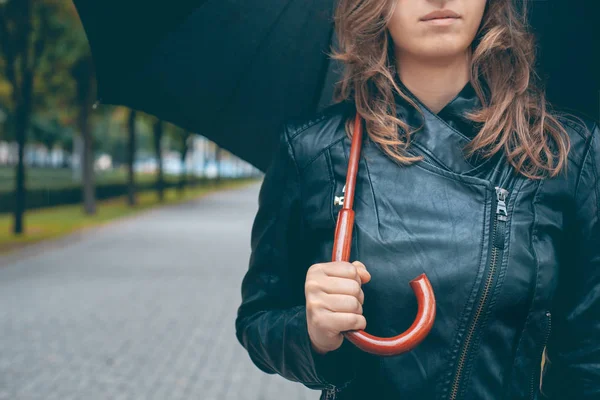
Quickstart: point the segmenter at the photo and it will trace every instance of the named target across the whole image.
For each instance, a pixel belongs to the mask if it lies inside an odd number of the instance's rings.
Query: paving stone
[[[320,393],[276,375],[265,374],[253,365],[246,352],[236,340],[234,329],[235,314],[241,298],[240,286],[249,258],[251,225],[256,212],[259,183],[242,188],[216,193],[194,202],[157,209],[98,228],[69,243],[54,247],[48,245],[26,257],[12,257],[8,263],[0,263],[0,400],[137,399],[183,400],[194,399],[277,400],[282,399],[317,400]]]

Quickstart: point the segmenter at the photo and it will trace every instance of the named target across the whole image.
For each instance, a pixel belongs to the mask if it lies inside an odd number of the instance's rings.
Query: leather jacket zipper
[[[326,389],[326,392],[324,400],[334,400],[336,396],[335,389],[335,387],[331,387],[331,388]]]
[[[334,384],[328,384],[325,390],[325,396],[322,400],[334,400],[338,397],[338,393],[339,393],[345,389],[352,381],[353,380],[350,380],[343,384],[338,386],[332,385]]]
[[[337,396],[337,393],[342,390],[337,388],[336,387],[332,385],[326,389],[326,393],[324,399],[325,400],[335,400]]]
[[[489,299],[489,292],[493,282],[498,262],[501,261],[504,248],[504,237],[508,218],[506,206],[506,200],[509,192],[505,189],[500,187],[496,187],[496,216],[493,222],[491,258],[484,288],[475,315],[471,324],[468,329],[466,338],[459,357],[456,373],[453,381],[449,399],[456,400],[459,393],[461,378],[464,371],[466,359],[470,349],[473,336],[478,326],[479,319]]]
[[[536,378],[541,372],[541,359],[551,331],[551,314],[549,311],[545,313],[547,322],[545,329],[545,336],[543,342],[538,360],[540,362],[534,366],[532,374],[530,378],[530,392],[529,399],[533,400],[535,395],[535,390],[534,385]]]

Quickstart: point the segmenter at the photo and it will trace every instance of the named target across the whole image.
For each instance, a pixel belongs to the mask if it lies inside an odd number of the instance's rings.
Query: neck
[[[406,54],[396,49],[396,65],[399,78],[406,87],[425,105],[436,114],[457,95],[470,79],[470,52],[447,58],[439,59],[434,62],[429,59],[420,59],[412,55]]]

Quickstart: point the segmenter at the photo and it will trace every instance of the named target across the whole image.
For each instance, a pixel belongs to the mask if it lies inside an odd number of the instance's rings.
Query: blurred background
[[[124,107],[96,104],[94,69],[86,36],[72,1],[59,0],[28,1],[29,11],[20,0],[0,0],[0,399],[292,399],[317,399],[320,393],[257,370],[234,337],[235,310],[241,298],[239,286],[248,264],[251,222],[256,211],[261,172],[204,137],[202,132],[191,132],[147,114]]]

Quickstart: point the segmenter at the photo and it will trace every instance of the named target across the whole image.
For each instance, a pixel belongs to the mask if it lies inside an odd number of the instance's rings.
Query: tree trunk
[[[18,158],[16,168],[15,195],[15,204],[14,215],[13,232],[17,235],[23,234],[24,229],[24,224],[23,220],[26,207],[26,197],[24,157],[24,153],[26,141],[26,134],[28,129],[31,103],[31,98],[26,99],[27,94],[23,89],[23,93],[22,103],[17,105],[16,112],[15,131],[18,147]]]
[[[182,196],[187,182],[187,173],[188,175],[186,160],[187,153],[190,152],[189,143],[191,136],[189,131],[186,131],[183,133],[182,142],[181,159],[180,159],[182,166],[182,170],[179,179],[178,185],[177,187],[179,196]]]
[[[93,63],[90,55],[81,59],[76,65],[73,70],[73,75],[76,79],[78,88],[78,99],[80,107],[78,124],[83,142],[83,147],[81,163],[82,171],[82,191],[84,203],[84,212],[88,215],[93,215],[96,213],[95,190],[94,163],[93,148],[93,140],[89,118],[93,99]]]
[[[211,144],[211,142],[209,142],[207,138],[204,138],[203,143],[203,176],[206,182],[207,183],[211,183],[208,180],[207,173],[209,162],[213,160],[213,148]]]
[[[18,159],[16,169],[15,194],[15,206],[13,232],[17,235],[21,235],[24,231],[24,224],[23,219],[26,207],[26,182],[24,162],[24,153],[32,108],[33,86],[33,66],[29,51],[32,28],[32,12],[31,8],[32,4],[31,0],[23,0],[22,7],[23,17],[22,21],[23,37],[26,49],[20,49],[21,53],[21,84],[19,85],[14,75],[15,59],[7,60],[11,63],[9,80],[13,83],[13,98],[15,105],[15,134],[18,147]]]
[[[222,151],[220,146],[216,145],[215,156],[216,170],[217,170],[215,182],[216,185],[220,184],[221,180],[221,165]]]
[[[161,146],[163,133],[163,121],[159,119],[154,123],[154,127],[153,131],[154,135],[154,143],[155,153],[157,161],[157,179],[156,183],[157,189],[157,193],[159,202],[164,202],[164,183],[162,155],[162,150]]]
[[[136,150],[135,137],[135,129],[136,111],[131,109],[129,116],[128,123],[128,133],[129,137],[128,144],[127,162],[128,166],[128,205],[132,206],[136,205],[135,183],[134,174],[135,148]]]
[[[89,115],[86,104],[82,108],[82,122],[81,133],[83,137],[84,146],[83,157],[83,188],[84,210],[87,215],[93,215],[96,213],[95,190],[95,186],[93,146],[93,141],[89,121]]]

